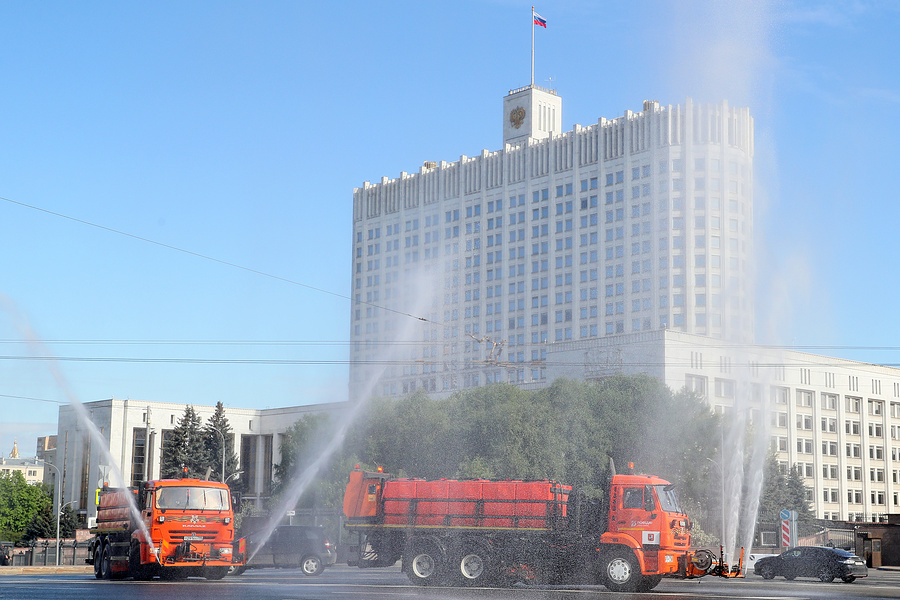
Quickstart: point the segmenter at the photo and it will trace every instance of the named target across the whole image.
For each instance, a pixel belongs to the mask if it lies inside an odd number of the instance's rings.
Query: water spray
[[[85,408],[71,390],[51,354],[34,331],[26,317],[19,312],[12,300],[0,292],[0,306],[7,312],[34,355],[48,358],[47,364],[56,383],[68,399],[79,421],[87,430],[93,445],[98,447],[103,458],[110,467],[114,487],[126,488],[124,479],[119,468],[111,454],[107,440],[90,418]],[[146,525],[131,493],[126,495],[130,514],[139,528],[143,537],[150,546],[151,553],[156,556],[156,551]],[[62,485],[62,481],[58,481],[56,485]]]

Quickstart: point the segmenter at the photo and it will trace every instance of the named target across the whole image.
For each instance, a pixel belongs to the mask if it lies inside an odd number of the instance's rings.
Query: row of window
[[[796,451],[800,454],[813,454],[814,450],[814,440],[809,438],[796,438]],[[838,442],[832,441],[821,441],[821,454],[824,456],[837,456],[838,448]],[[845,455],[849,458],[862,458],[862,445],[857,443],[845,443]],[[875,445],[869,445],[868,450],[869,458],[873,460],[883,460],[885,455],[883,446]],[[788,438],[781,436],[775,436],[773,441],[778,451],[783,452],[788,452]]]

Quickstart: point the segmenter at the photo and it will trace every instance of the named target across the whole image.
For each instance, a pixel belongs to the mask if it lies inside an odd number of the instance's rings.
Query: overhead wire
[[[258,275],[350,301],[356,304],[361,304],[381,309],[396,314],[408,317],[425,322],[429,322],[440,325],[440,323],[426,318],[371,302],[353,298],[347,295],[304,283],[257,269],[228,261],[134,234],[61,213],[8,198],[0,196],[0,200],[26,208],[45,213],[60,218],[161,247]]]
[[[446,326],[442,322],[335,292],[285,277],[162,242],[9,198],[0,196],[0,200],[77,223],[261,276],[371,307],[439,326]],[[354,344],[366,344],[368,348],[386,346],[421,345],[422,341],[404,340],[130,340],[98,339],[94,340],[43,340],[47,343],[85,345],[189,345],[248,346],[348,346]],[[445,361],[398,361],[376,362],[356,360],[250,359],[104,357],[53,357],[53,360],[92,362],[214,363],[253,364],[306,364],[313,365],[336,364],[403,364],[420,363],[439,364]],[[899,351],[900,346],[798,345],[753,345],[759,349],[804,351],[827,350]],[[704,348],[718,349],[727,348],[744,348],[748,345],[723,342],[704,344]],[[0,356],[0,360],[49,360],[50,357]],[[469,335],[476,342],[491,342],[495,348],[505,342],[479,338]],[[503,361],[503,365],[547,364],[542,361],[507,363]],[[1,344],[26,343],[22,340],[0,340]],[[629,366],[659,366],[650,363],[640,362]],[[836,366],[836,363],[808,363],[817,366]],[[493,356],[493,351],[487,363],[500,364]],[[896,366],[896,363],[878,363],[884,366]],[[781,364],[772,363],[767,366],[786,366]]]

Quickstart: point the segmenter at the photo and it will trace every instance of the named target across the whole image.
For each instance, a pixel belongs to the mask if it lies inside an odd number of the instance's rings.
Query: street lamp
[[[59,566],[59,559],[60,537],[60,521],[61,511],[67,506],[71,504],[75,504],[78,500],[73,500],[68,502],[63,505],[59,506],[56,517],[56,566]]]
[[[40,462],[45,466],[50,466],[56,473],[55,490],[56,499],[55,504],[58,508],[57,512],[56,527],[56,566],[59,566],[59,543],[60,537],[59,514],[61,510],[60,504],[61,500],[60,496],[61,492],[61,477],[59,469],[51,463],[41,460]]]
[[[223,432],[218,429],[214,430],[221,436],[222,440],[222,454],[221,475],[221,480],[224,484],[225,482],[225,436]]]

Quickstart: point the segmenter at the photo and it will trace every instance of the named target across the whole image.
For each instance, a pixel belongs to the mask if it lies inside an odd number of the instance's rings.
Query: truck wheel
[[[166,568],[161,568],[160,577],[165,580],[175,581],[180,580],[184,580],[188,578],[190,574],[189,569],[193,569],[193,567],[164,567]]]
[[[102,545],[98,543],[94,551],[93,562],[93,566],[95,578],[99,579],[103,578],[101,567],[102,559]]]
[[[617,592],[633,592],[637,590],[639,580],[641,576],[640,570],[632,550],[618,550],[607,555],[603,570],[603,583],[609,590]]]
[[[653,590],[660,582],[663,576],[659,575],[650,575],[648,576],[641,576],[638,582],[637,591],[642,592]]]
[[[489,585],[496,579],[495,567],[490,554],[485,547],[478,545],[474,545],[466,548],[462,553],[456,564],[458,565],[458,574],[462,579],[462,583],[466,585]]]
[[[410,551],[404,555],[403,560],[404,567],[411,582],[418,585],[435,585],[443,574],[443,558],[435,544],[421,542],[412,546]]]
[[[308,555],[301,560],[301,569],[305,576],[316,576],[321,574],[324,570],[324,565],[322,560],[316,555]]]
[[[236,576],[240,575],[246,570],[246,566],[232,566],[228,568],[228,574],[231,575]]]
[[[139,581],[147,581],[153,578],[154,573],[152,565],[145,565],[141,564],[140,547],[140,543],[136,540],[132,540],[129,555],[129,569],[134,580]]]
[[[107,580],[112,579],[112,566],[111,553],[109,544],[104,544],[102,549],[100,562],[101,578]]]
[[[229,570],[229,567],[206,567],[203,571],[203,576],[208,580],[219,580],[225,577]]]

